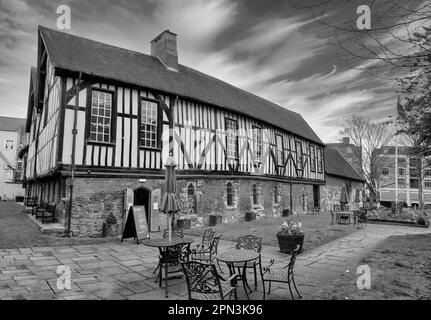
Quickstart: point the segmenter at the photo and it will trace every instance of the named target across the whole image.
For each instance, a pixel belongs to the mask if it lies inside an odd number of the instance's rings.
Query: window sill
[[[106,146],[113,146],[111,147],[115,146],[115,143],[113,142],[108,143],[106,142],[100,142],[87,140],[87,144],[91,145]]]
[[[145,147],[141,146],[140,145],[139,150],[155,151],[161,152],[162,150],[162,148],[157,148]]]

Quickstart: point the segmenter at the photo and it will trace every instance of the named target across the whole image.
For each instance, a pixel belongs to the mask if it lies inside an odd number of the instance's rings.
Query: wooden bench
[[[53,223],[55,222],[55,217],[56,205],[58,204],[42,203],[41,205],[36,207],[35,211],[36,217],[36,219],[41,219],[41,222],[44,223],[47,221],[49,221]]]
[[[37,206],[37,197],[26,197],[24,200],[24,205],[27,207],[31,208],[31,209],[30,213],[34,214],[33,213],[34,208]]]
[[[320,207],[313,207],[309,206],[307,209],[307,214],[310,215],[316,215],[320,214]]]

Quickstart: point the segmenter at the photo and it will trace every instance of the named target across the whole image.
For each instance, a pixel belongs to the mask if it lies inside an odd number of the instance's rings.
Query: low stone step
[[[64,226],[58,223],[43,223],[35,218],[35,216],[28,214],[29,219],[35,223],[43,234],[63,234],[65,230]]]

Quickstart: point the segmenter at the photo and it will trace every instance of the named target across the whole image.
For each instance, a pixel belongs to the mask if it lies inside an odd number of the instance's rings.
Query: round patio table
[[[243,264],[242,273],[243,274],[239,274],[239,278],[242,280],[244,289],[248,300],[249,298],[247,287],[251,291],[248,285],[247,280],[246,271],[247,263],[259,259],[260,262],[261,258],[261,254],[257,252],[250,250],[242,250],[234,249],[232,250],[226,251],[217,255],[217,260],[224,262],[227,264],[231,277],[235,272],[235,267],[237,267],[239,271],[241,269],[236,265]],[[262,271],[261,264],[259,262],[260,269],[261,277],[263,280],[263,275]]]
[[[157,247],[161,253],[166,252],[167,248],[183,244],[185,244],[188,246],[188,250],[189,252],[190,244],[195,241],[194,240],[190,238],[173,238],[170,242],[168,238],[160,238],[156,239],[151,239],[142,241],[142,245],[148,246],[151,247]],[[165,293],[166,299],[168,296],[168,263],[165,263]],[[161,288],[161,270],[160,268],[159,279],[159,285]]]

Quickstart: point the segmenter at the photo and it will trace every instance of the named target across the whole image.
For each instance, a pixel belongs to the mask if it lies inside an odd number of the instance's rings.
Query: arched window
[[[231,182],[228,182],[226,186],[227,198],[227,206],[233,206],[233,187]]]
[[[257,205],[259,204],[258,189],[257,184],[253,184],[252,189],[253,205]]]
[[[278,185],[275,185],[273,190],[274,194],[274,204],[279,204],[280,202],[280,191]]]
[[[188,202],[188,206],[189,212],[195,213],[196,205],[195,187],[193,183],[190,183],[187,188]]]
[[[195,194],[195,189],[193,184],[191,182],[188,186],[187,190],[188,194],[188,196],[194,196]]]

